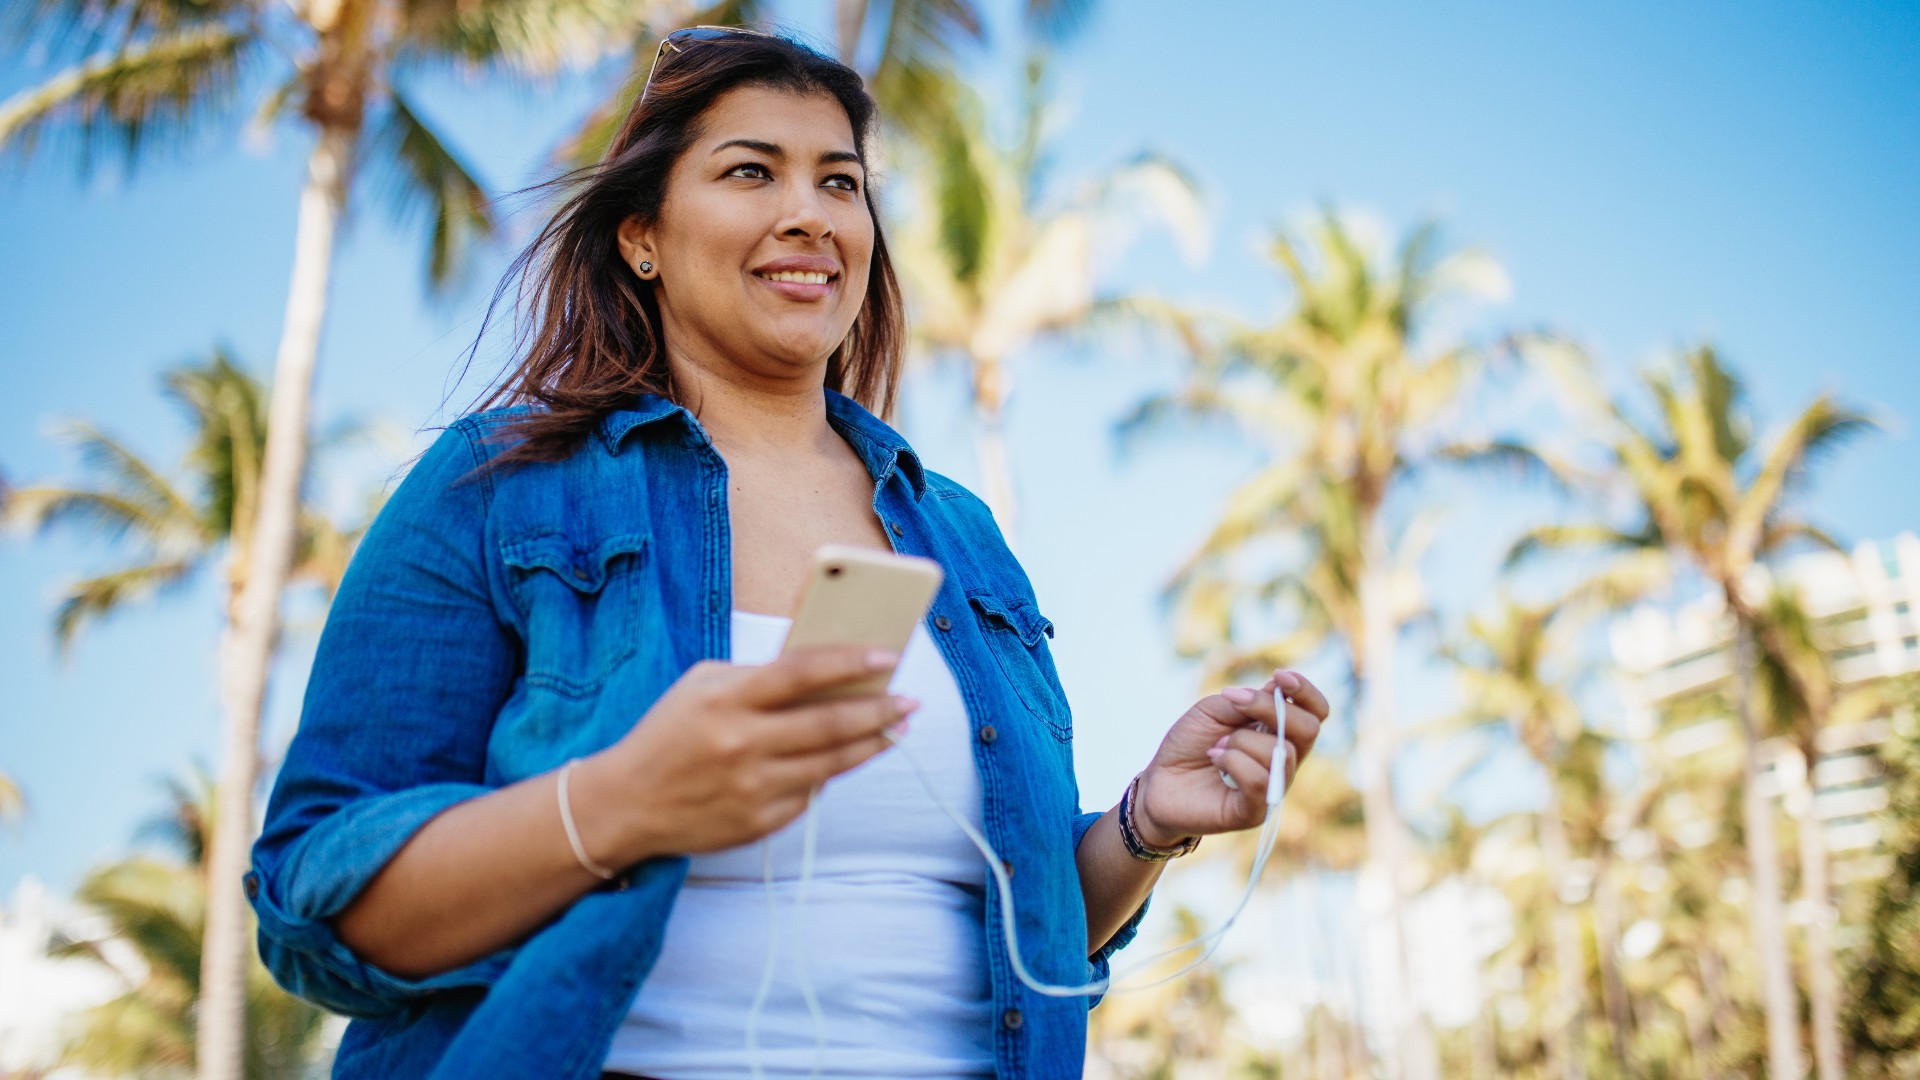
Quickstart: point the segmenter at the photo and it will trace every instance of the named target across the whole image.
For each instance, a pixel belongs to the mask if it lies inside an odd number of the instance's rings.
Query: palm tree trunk
[[[1017,508],[1004,426],[1004,375],[998,358],[977,357],[972,358],[975,414],[979,424],[977,448],[983,499],[992,513],[1010,549],[1017,551]]]
[[[1620,900],[1610,859],[1597,866],[1594,889],[1594,911],[1596,950],[1601,977],[1603,1003],[1607,1016],[1610,1039],[1615,1060],[1622,1069],[1628,1068],[1630,1042],[1633,1026],[1631,1002],[1619,969],[1619,943],[1621,935]]]
[[[277,640],[279,600],[294,559],[301,485],[305,470],[311,386],[326,299],[334,236],[343,204],[354,130],[324,127],[309,160],[309,175],[300,200],[292,278],[272,388],[257,514],[246,549],[234,554],[245,561],[239,597],[223,636],[221,661],[226,731],[215,824],[208,853],[207,909],[196,1032],[196,1059],[198,1080],[242,1080],[246,1038],[245,985],[251,947],[246,897],[241,887],[253,834],[253,792],[257,779],[258,733],[270,664]]]
[[[1716,1080],[1717,1074],[1714,1068],[1711,1030],[1712,1026],[1710,1006],[1704,998],[1686,1010],[1684,1018],[1689,1049],[1689,1060],[1694,1075],[1705,1080]]]
[[[1708,1040],[1710,1047],[1715,1039],[1728,1038],[1740,1022],[1727,992],[1725,967],[1718,952],[1711,944],[1706,944],[1698,954],[1703,989],[1708,1005],[1708,1032],[1714,1038]],[[1719,1080],[1723,1074],[1717,1055],[1709,1053],[1706,1067],[1701,1075],[1708,1080]]]
[[[849,67],[854,67],[868,6],[868,0],[836,0],[836,22],[838,57],[841,63]]]
[[[1558,790],[1550,775],[1547,802],[1539,821],[1545,869],[1556,899],[1552,920],[1554,958],[1560,1004],[1558,1021],[1552,1032],[1553,1053],[1557,1061],[1554,1070],[1567,1080],[1586,1080],[1584,1049],[1584,974],[1578,937],[1577,918],[1566,891],[1570,858]]]
[[[1804,898],[1811,913],[1806,936],[1807,985],[1810,1002],[1816,1073],[1818,1080],[1841,1080],[1844,1075],[1843,1049],[1839,1031],[1838,1002],[1840,994],[1831,938],[1835,915],[1830,897],[1828,852],[1822,825],[1814,810],[1813,772],[1818,759],[1817,747],[1803,747],[1809,788],[1808,798],[1798,826]]]
[[[1799,1080],[1803,1076],[1797,1003],[1791,979],[1781,899],[1779,855],[1771,805],[1759,788],[1761,746],[1752,693],[1754,650],[1751,628],[1742,620],[1735,621],[1735,668],[1736,708],[1744,738],[1742,803],[1752,891],[1749,907],[1753,945],[1760,963],[1764,1010],[1767,1022],[1769,1075],[1777,1080]]]
[[[1355,683],[1360,702],[1357,736],[1369,860],[1386,885],[1387,911],[1386,928],[1396,985],[1388,988],[1387,1013],[1395,1034],[1387,1063],[1393,1080],[1435,1080],[1438,1075],[1437,1047],[1415,990],[1408,926],[1408,838],[1394,798],[1392,767],[1397,745],[1393,671],[1395,633],[1386,550],[1376,522],[1364,540],[1365,562],[1360,583],[1363,655]]]

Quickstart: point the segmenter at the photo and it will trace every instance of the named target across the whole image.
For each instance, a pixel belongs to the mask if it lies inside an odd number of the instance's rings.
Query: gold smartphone
[[[940,565],[931,559],[842,545],[827,545],[818,549],[793,617],[791,629],[782,648],[782,655],[797,648],[825,645],[858,645],[902,653],[916,625],[924,618],[944,578]],[[893,674],[890,670],[813,695],[812,701],[885,692]]]

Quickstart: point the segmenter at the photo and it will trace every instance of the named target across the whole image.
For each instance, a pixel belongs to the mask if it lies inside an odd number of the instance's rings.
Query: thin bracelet
[[[570,807],[569,788],[569,773],[581,760],[574,758],[564,764],[558,772],[557,797],[561,819],[569,845],[579,864],[589,872],[603,880],[612,881],[618,873],[601,865],[588,855],[578,833]]]

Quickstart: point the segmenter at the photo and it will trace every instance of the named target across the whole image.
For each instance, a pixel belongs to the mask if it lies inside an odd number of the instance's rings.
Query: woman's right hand
[[[618,743],[579,764],[570,784],[573,812],[586,850],[599,862],[621,868],[654,856],[711,852],[745,844],[769,835],[800,816],[813,792],[827,780],[870,759],[891,745],[883,732],[902,721],[919,703],[910,698],[882,693],[803,704],[812,695],[895,667],[897,654],[854,646],[804,648],[760,667],[705,660],[685,671]]]

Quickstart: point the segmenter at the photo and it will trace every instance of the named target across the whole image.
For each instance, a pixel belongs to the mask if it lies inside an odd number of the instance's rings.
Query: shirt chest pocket
[[[510,590],[524,625],[526,683],[576,698],[596,694],[613,670],[635,652],[644,596],[643,568],[647,552],[647,536],[627,533],[585,543],[561,533],[542,533],[507,541],[501,547]]]
[[[1050,734],[1062,742],[1072,741],[1071,712],[1045,640],[1053,635],[1054,626],[1029,600],[986,593],[971,593],[968,597],[989,647],[1008,685],[1032,714],[1043,721]]]

